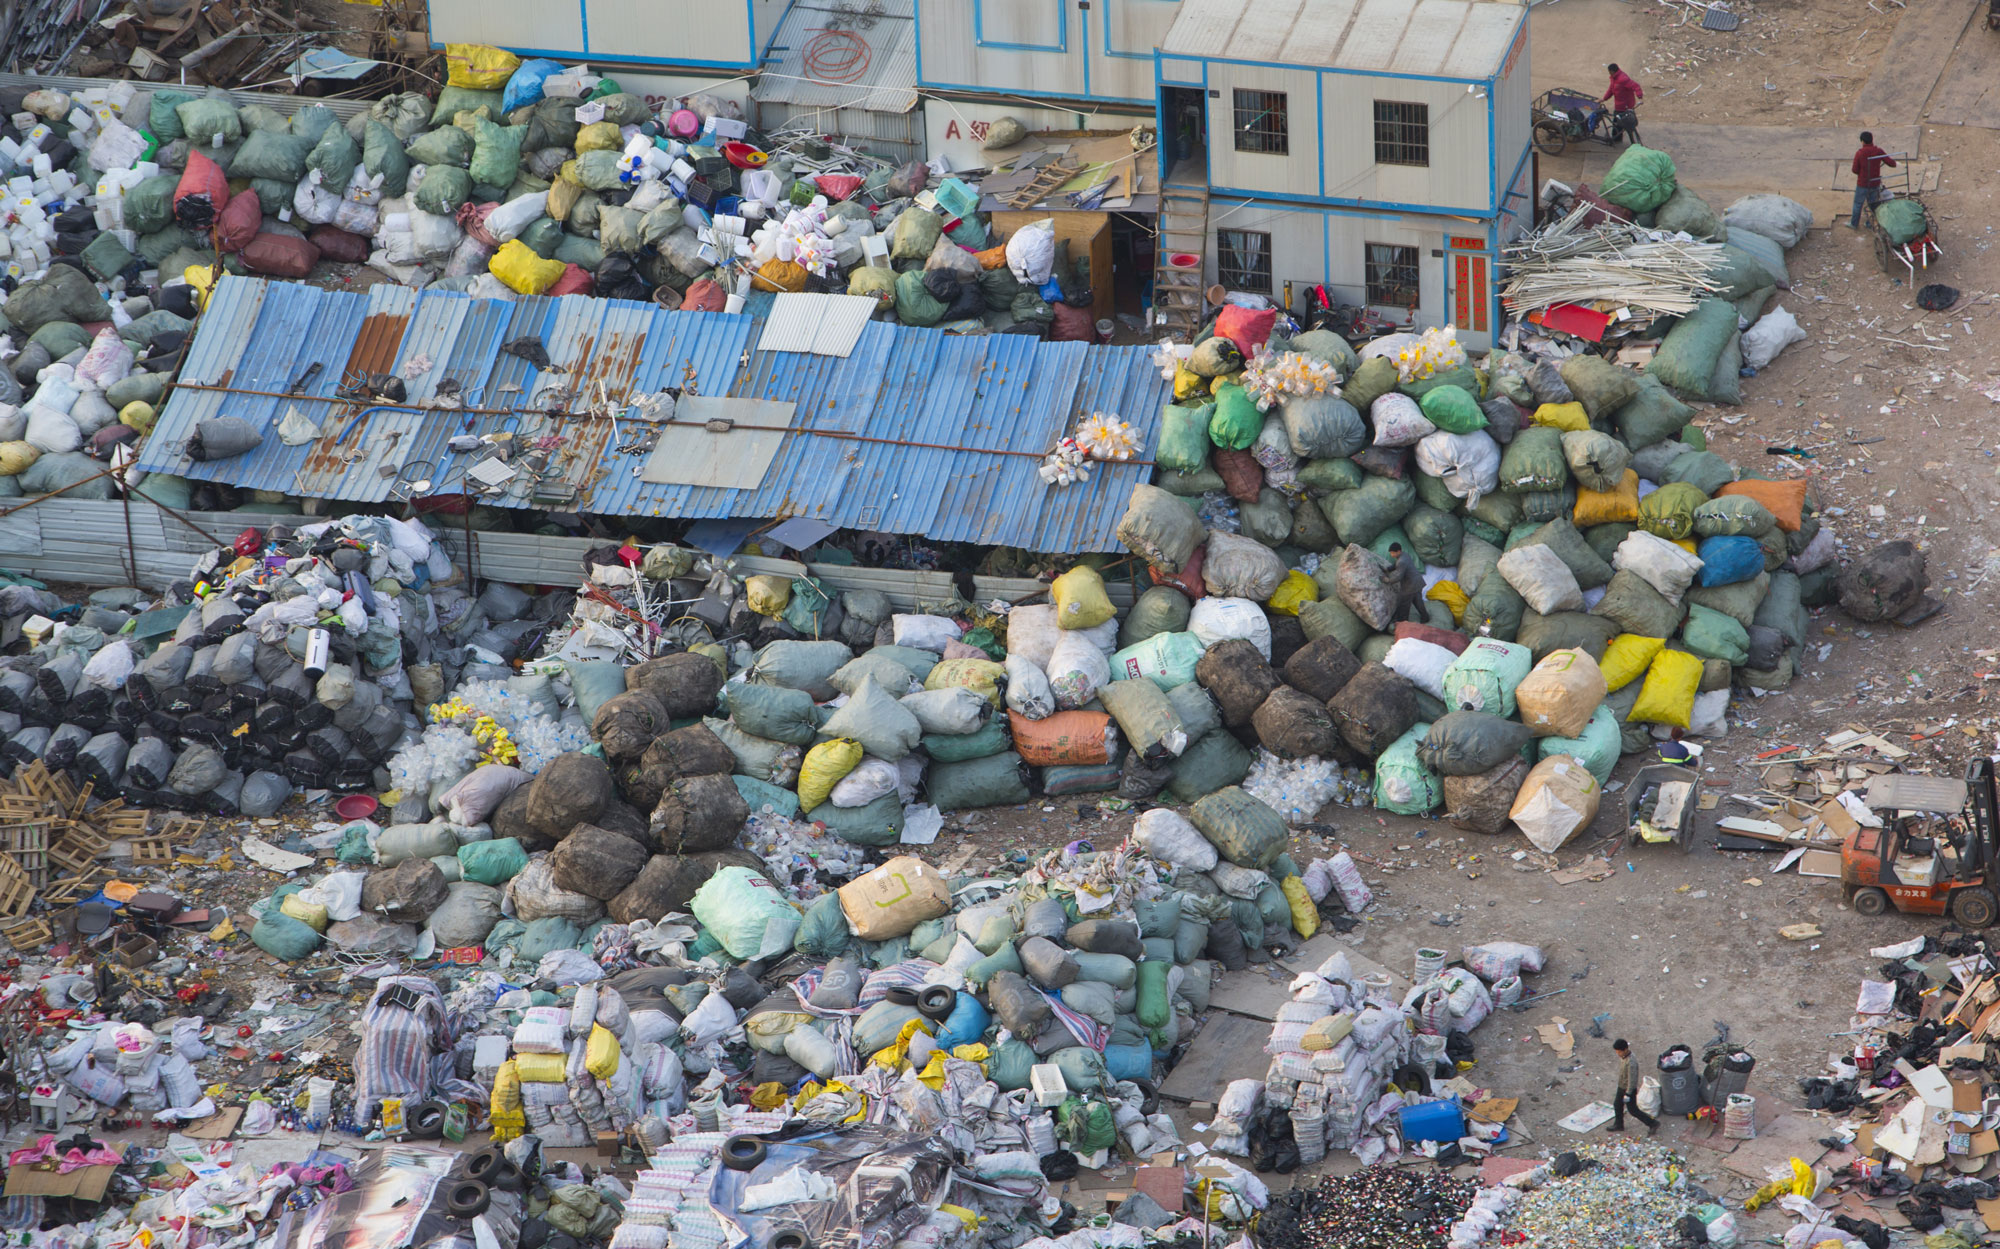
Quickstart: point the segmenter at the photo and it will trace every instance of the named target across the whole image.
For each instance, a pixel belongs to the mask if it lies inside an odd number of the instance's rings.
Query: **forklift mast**
[[[1996,841],[2000,839],[2000,799],[1996,798],[1995,765],[1990,757],[1981,755],[1968,762],[1965,776],[1972,814],[1972,832],[1975,844],[1971,848],[1971,857],[1989,882],[2000,878],[2000,863],[1996,863]]]

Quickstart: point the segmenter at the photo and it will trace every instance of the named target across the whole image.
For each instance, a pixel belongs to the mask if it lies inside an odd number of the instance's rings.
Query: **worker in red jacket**
[[[1860,132],[1861,147],[1855,153],[1851,163],[1851,169],[1856,181],[1850,224],[1851,228],[1860,229],[1862,208],[1871,207],[1884,197],[1880,170],[1884,167],[1896,167],[1898,162],[1875,144],[1871,132]]]
[[[1609,76],[1609,86],[1599,101],[1611,101],[1613,108],[1613,125],[1611,141],[1616,142],[1622,134],[1634,143],[1640,142],[1636,119],[1636,104],[1643,99],[1643,88],[1614,62],[1606,66]],[[1597,117],[1601,116],[1602,110],[1594,110],[1589,123],[1594,128]]]

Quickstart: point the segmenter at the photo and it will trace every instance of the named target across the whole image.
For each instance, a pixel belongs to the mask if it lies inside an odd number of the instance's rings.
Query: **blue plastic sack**
[[[502,113],[539,103],[544,97],[544,85],[547,78],[563,71],[565,67],[559,62],[545,58],[532,58],[522,62],[508,80],[503,93]]]
[[[1754,578],[1765,569],[1763,551],[1756,539],[1741,535],[1707,537],[1698,544],[1697,555],[1704,563],[1697,582],[1703,587],[1725,586]]]
[[[1151,1078],[1153,1065],[1153,1049],[1148,1045],[1123,1045],[1111,1044],[1106,1046],[1103,1052],[1105,1067],[1114,1080],[1138,1080]]]
[[[952,1012],[943,1020],[935,1039],[939,1047],[946,1050],[979,1041],[991,1023],[989,1013],[972,994],[960,991]]]

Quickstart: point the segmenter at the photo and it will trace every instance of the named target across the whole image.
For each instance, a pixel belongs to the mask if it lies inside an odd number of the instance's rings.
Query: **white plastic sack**
[[[89,686],[108,691],[115,691],[122,688],[135,667],[135,661],[129,644],[124,639],[114,639],[93,655],[82,671],[82,680]]]
[[[1812,226],[1814,219],[1812,211],[1800,203],[1782,195],[1768,193],[1745,196],[1731,203],[1723,212],[1723,222],[1728,228],[1747,230],[1772,239],[1788,250],[1798,245]]]
[[[737,1025],[736,1012],[721,993],[712,991],[682,1020],[681,1033],[692,1046],[701,1047],[722,1039]]]
[[[948,642],[959,640],[964,632],[955,621],[942,616],[905,614],[898,613],[892,616],[893,641],[895,645],[938,652],[942,652]]]
[[[36,403],[29,408],[26,440],[46,453],[60,454],[78,450],[82,441],[82,435],[76,423],[64,412],[59,412]]]
[[[1010,649],[1004,662],[1007,687],[1005,697],[1007,708],[1031,720],[1043,719],[1055,713],[1055,697],[1045,672],[1024,656]],[[1008,639],[1012,641],[1012,629]]]
[[[1133,822],[1132,841],[1149,855],[1166,863],[1200,872],[1211,872],[1217,865],[1219,858],[1216,848],[1184,817],[1172,809],[1157,806],[1144,812]]]
[[[1109,659],[1105,652],[1080,631],[1063,631],[1062,637],[1057,641],[1048,666],[1049,684],[1059,707],[1066,710],[1078,709],[1090,702],[1098,688],[1110,681]]]
[[[1458,656],[1444,646],[1415,638],[1405,638],[1395,641],[1382,661],[1388,668],[1407,678],[1420,689],[1441,701],[1445,698],[1443,680],[1445,671]]]
[[[516,789],[529,781],[529,775],[517,768],[505,765],[492,764],[476,768],[440,796],[439,802],[452,823],[467,826],[485,823],[497,807]]]
[[[884,796],[898,791],[900,774],[895,764],[878,758],[864,757],[860,764],[834,786],[829,799],[835,807],[844,809],[862,807]]]
[[[1768,366],[1787,345],[1805,340],[1806,335],[1791,312],[1780,305],[1764,315],[1749,329],[1742,334],[1741,343],[1743,361],[1746,367],[1760,370]]]
[[[1830,527],[1823,524],[1803,550],[1789,560],[1786,567],[1800,576],[1816,571],[1830,563],[1837,557],[1837,542]]]
[[[86,387],[80,391],[70,409],[69,417],[76,425],[81,436],[88,438],[117,420],[117,411],[110,404],[102,392],[94,387]]]
[[[1053,218],[1047,218],[1022,227],[1006,243],[1006,256],[1009,269],[1018,281],[1030,287],[1039,287],[1048,282],[1053,274],[1055,253],[1055,235]]]
[[[1046,671],[1056,643],[1064,633],[1058,622],[1054,604],[1039,604],[1014,608],[1007,616],[1007,655],[1022,657],[1036,667]]]
[[[418,258],[426,261],[435,262],[450,257],[466,236],[454,217],[431,214],[412,207],[408,214],[413,248]]]
[[[1701,737],[1723,737],[1726,733],[1726,715],[1730,702],[1731,689],[1725,688],[1697,694],[1691,710],[1687,735]]]
[[[1441,479],[1450,493],[1474,506],[1485,495],[1495,490],[1502,453],[1498,444],[1483,429],[1465,435],[1439,431],[1422,438],[1416,445],[1415,458],[1421,472]]]
[[[537,967],[537,979],[550,981],[558,986],[580,984],[602,979],[605,973],[597,963],[581,951],[574,949],[562,949],[546,953]]]
[[[1437,432],[1437,428],[1423,413],[1417,401],[1399,392],[1391,391],[1375,398],[1370,408],[1370,420],[1375,432],[1373,445],[1389,448],[1411,446]]]
[[[75,377],[78,382],[102,389],[107,388],[126,377],[131,371],[134,359],[133,349],[118,334],[115,328],[108,328],[99,332],[76,369]]]
[[[315,170],[301,180],[294,194],[292,209],[297,220],[313,225],[332,224],[339,213],[343,203],[341,191],[327,189],[319,172]]]
[[[1550,548],[1539,543],[1515,548],[1502,555],[1497,566],[1499,572],[1533,610],[1544,615],[1561,611],[1581,611],[1584,606],[1582,592],[1574,574]]]
[[[519,196],[502,204],[493,210],[486,220],[485,229],[499,244],[518,238],[523,231],[546,214],[548,192],[542,191]]]
[[[968,688],[955,686],[940,689],[920,691],[906,696],[898,701],[914,715],[925,732],[949,735],[962,735],[977,731],[990,712],[990,705],[985,697]]]
[[[1612,562],[1614,569],[1633,572],[1670,601],[1678,603],[1702,568],[1702,560],[1674,543],[1644,530],[1636,530],[1624,538],[1614,552]]]
[[[1239,638],[1250,640],[1268,662],[1271,652],[1271,633],[1270,622],[1260,605],[1248,599],[1219,597],[1210,594],[1194,603],[1189,620],[1188,631],[1194,633],[1206,650],[1224,641]]]
[[[331,922],[345,922],[358,918],[361,912],[361,896],[367,873],[361,872],[335,872],[324,877],[313,889],[318,895],[317,900],[326,907]]]

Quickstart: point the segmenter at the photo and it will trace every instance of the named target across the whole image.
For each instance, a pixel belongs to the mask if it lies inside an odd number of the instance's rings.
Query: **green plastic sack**
[[[467,171],[448,165],[432,165],[427,170],[425,177],[413,197],[414,207],[437,216],[452,216],[471,197],[473,182]]]
[[[794,938],[793,947],[796,952],[815,959],[825,960],[837,957],[847,950],[851,939],[837,891],[824,894],[807,908]]]
[[[1350,377],[1361,362],[1358,355],[1352,346],[1336,332],[1329,330],[1312,330],[1291,339],[1291,349],[1335,366],[1343,377]]]
[[[599,707],[607,700],[626,691],[625,670],[615,662],[607,660],[565,660],[565,668],[579,712],[586,723],[593,721]]]
[[[474,112],[484,107],[490,116],[500,116],[505,94],[499,90],[488,91],[447,85],[439,92],[430,125],[437,127],[450,125],[460,112]]]
[[[1593,421],[1607,419],[1636,394],[1638,375],[1599,356],[1579,353],[1565,360],[1558,371],[1562,380]]]
[[[1288,834],[1284,818],[1266,803],[1233,784],[1201,797],[1193,802],[1187,817],[1224,859],[1240,866],[1262,870],[1268,868],[1287,847]]]
[[[1399,382],[1395,389],[1401,393],[1420,400],[1436,389],[1447,386],[1454,386],[1465,390],[1477,400],[1483,397],[1480,373],[1469,364],[1462,364],[1451,369],[1434,373],[1429,377],[1406,382]]]
[[[1253,760],[1248,750],[1231,733],[1216,728],[1194,740],[1171,766],[1173,777],[1168,786],[1168,791],[1178,803],[1190,803],[1240,783],[1249,773]]]
[[[1234,450],[1245,450],[1255,443],[1263,427],[1263,416],[1246,390],[1239,385],[1225,385],[1218,394],[1216,403],[1210,411],[1208,434],[1214,446]]]
[[[921,327],[935,326],[941,322],[949,309],[944,303],[933,296],[923,282],[923,273],[919,270],[911,270],[897,276],[895,303],[898,320],[904,324]]]
[[[1692,313],[1676,322],[1662,340],[1659,349],[1645,367],[1646,373],[1657,378],[1677,394],[1697,399],[1709,399],[1718,360],[1729,341],[1737,333],[1737,311],[1729,301],[1718,298],[1704,298]]]
[[[1548,547],[1576,577],[1579,587],[1588,590],[1608,583],[1614,571],[1612,565],[1597,554],[1570,520],[1559,518],[1534,529],[1524,544],[1538,544]]]
[[[934,758],[926,780],[929,799],[943,812],[1027,803],[1032,797],[1027,778],[1027,766],[1018,753],[1008,750],[999,753],[952,762],[941,762]]]
[[[251,930],[251,939],[260,949],[284,961],[293,962],[309,956],[320,944],[322,935],[304,922],[284,913],[274,906],[264,913]]]
[[[1324,498],[1338,492],[1357,488],[1363,484],[1365,475],[1352,459],[1312,460],[1298,471],[1297,481],[1316,497]]]
[[[1503,453],[1498,475],[1499,493],[1517,495],[1526,493],[1560,491],[1569,481],[1570,475],[1561,440],[1561,431],[1549,426],[1531,426],[1521,430]]]
[[[920,741],[919,746],[931,759],[934,764],[948,764],[988,758],[1010,750],[1011,742],[1004,717],[996,717],[989,720],[973,733],[952,735],[926,734]]]
[[[1677,437],[1694,415],[1694,411],[1672,394],[1658,376],[1648,373],[1639,378],[1637,391],[1615,414],[1613,419],[1620,439],[1634,452]]]
[[[178,175],[164,174],[143,180],[126,192],[120,201],[125,227],[141,235],[151,234],[164,228],[172,222],[172,198],[179,182]]]
[[[1920,204],[1912,199],[1889,199],[1874,206],[1874,216],[1877,224],[1887,235],[1891,243],[1898,246],[1906,245],[1921,237],[1926,231],[1925,215]]]
[[[1644,637],[1669,638],[1679,626],[1684,614],[1683,606],[1667,599],[1634,571],[1619,569],[1607,585],[1603,596],[1592,609],[1592,613],[1614,621],[1622,631]]]
[[[986,1076],[1004,1091],[1014,1091],[1029,1088],[1032,1070],[1041,1060],[1033,1047],[1011,1036],[992,1048],[985,1065]]]
[[[1666,203],[1677,189],[1676,171],[1671,157],[1665,152],[1647,148],[1635,143],[1622,152],[1600,184],[1598,193],[1608,202],[1636,213],[1652,212]]]
[[[1498,573],[1486,577],[1470,596],[1460,622],[1463,631],[1475,636],[1482,632],[1496,639],[1512,643],[1517,636],[1526,608],[1525,599]]]
[[[795,820],[802,814],[796,792],[753,777],[735,774],[731,779],[752,812],[759,812],[767,807],[783,818]]]
[[[1709,500],[1707,494],[1692,484],[1680,482],[1664,485],[1641,499],[1639,528],[1672,542],[1685,539],[1693,535],[1695,510]]]
[[[1542,760],[1561,753],[1576,758],[1586,767],[1601,785],[1608,782],[1621,754],[1622,738],[1620,719],[1607,704],[1599,704],[1582,732],[1576,738],[1544,737],[1537,739],[1537,757]],[[1634,681],[1625,689],[1641,686],[1644,682]]]
[[[510,880],[526,867],[529,856],[516,838],[498,838],[461,845],[456,852],[463,880],[491,886],[499,886]]]
[[[767,877],[740,866],[730,865],[718,869],[696,892],[688,904],[691,912],[733,958],[751,960],[790,947],[801,919],[799,912]]]
[[[412,162],[432,167],[434,172],[437,166],[465,167],[469,162],[473,148],[472,136],[464,130],[455,126],[445,126],[416,136],[407,144],[406,154]]]
[[[1712,496],[1724,486],[1736,481],[1736,467],[1715,452],[1690,450],[1674,459],[1667,468],[1664,484],[1685,483],[1694,486],[1706,496]]]
[[[1771,582],[1771,573],[1761,571],[1755,577],[1725,585],[1705,587],[1697,585],[1687,590],[1686,599],[1690,606],[1698,605],[1721,613],[1732,618],[1747,628],[1755,622],[1759,606],[1767,596]]]
[[[1434,809],[1442,802],[1442,780],[1419,760],[1418,751],[1430,729],[1430,724],[1420,722],[1391,743],[1375,761],[1373,801],[1377,808],[1404,815],[1422,815]]]
[[[370,176],[381,175],[380,193],[386,197],[400,196],[405,192],[411,162],[401,142],[390,128],[379,121],[370,120],[365,124],[361,163]]]
[[[1419,503],[1401,522],[1411,548],[1423,564],[1450,569],[1457,565],[1463,548],[1464,526],[1456,515]]]
[[[1396,365],[1385,357],[1375,356],[1362,361],[1342,389],[1342,396],[1360,412],[1367,412],[1376,398],[1397,390],[1400,380]]]
[[[224,145],[237,144],[243,137],[241,123],[235,108],[225,99],[195,98],[180,104],[174,109],[184,135],[194,147],[212,155],[216,138],[219,134]]]
[[[474,147],[468,171],[476,183],[505,187],[513,181],[520,164],[521,145],[525,135],[525,128],[501,126],[480,118],[473,126]]]
[[[79,257],[92,274],[106,282],[133,263],[134,254],[125,248],[114,231],[103,231],[85,248]],[[67,353],[52,353],[57,360]]]
[[[1564,611],[1542,615],[1526,609],[1515,639],[1518,644],[1528,647],[1537,662],[1556,650],[1573,649],[1584,651],[1594,660],[1601,659],[1610,641],[1621,631],[1617,625],[1605,618],[1578,611]]]
[[[1747,661],[1749,652],[1747,631],[1740,621],[1711,608],[1692,603],[1688,605],[1686,619],[1681,628],[1681,637],[1688,650],[1701,657],[1724,659],[1732,665],[1740,665]]]
[[[66,321],[52,321],[43,325],[28,338],[29,343],[42,346],[48,353],[50,358],[59,360],[75,351],[88,348],[93,338],[74,322]],[[105,231],[99,238],[110,238],[115,245],[116,237]]]
[[[323,187],[335,193],[344,192],[361,157],[361,146],[341,127],[329,127],[308,155],[306,162],[309,171],[321,174]]]
[[[1420,401],[1420,406],[1426,418],[1440,430],[1456,434],[1465,434],[1487,427],[1487,419],[1473,395],[1460,386],[1447,383],[1435,386],[1424,393]]]
[[[1701,196],[1684,186],[1677,186],[1673,194],[1657,208],[1655,218],[1655,228],[1668,232],[1685,232],[1698,241],[1705,241],[1722,235],[1724,228],[1721,216]]]
[[[805,815],[806,822],[822,824],[831,833],[850,844],[875,847],[897,844],[901,839],[904,823],[904,808],[898,795],[892,791],[861,807],[840,808],[827,801]]]
[[[1168,984],[1169,965],[1155,960],[1140,962],[1138,970],[1136,1014],[1141,1024],[1148,1028],[1159,1028],[1166,1025],[1172,1012]]]
[[[1121,623],[1118,638],[1121,648],[1129,648],[1158,634],[1185,631],[1191,612],[1191,604],[1186,595],[1179,590],[1168,586],[1153,586],[1142,593]],[[1115,658],[1112,663],[1114,678],[1118,675],[1119,666]]]
[[[1444,703],[1452,710],[1476,711],[1506,717],[1515,712],[1515,690],[1534,665],[1530,648],[1492,637],[1475,639],[1445,670],[1443,675]],[[1482,585],[1482,589],[1495,582],[1505,582],[1500,576],[1489,576]]]
[[[1415,505],[1416,494],[1414,485],[1406,479],[1391,478],[1369,474],[1356,488],[1335,493],[1322,500],[1321,509],[1343,544],[1371,545],[1383,532],[1400,522]]]
[[[252,132],[245,140],[231,165],[232,177],[246,179],[265,179],[296,184],[305,175],[307,158],[314,149],[314,141],[301,136],[278,131],[260,129]]]
[[[890,231],[890,260],[924,262],[936,247],[942,228],[942,222],[937,213],[913,205],[898,216]]]
[[[201,98],[193,93],[167,89],[160,89],[153,92],[148,105],[146,129],[163,145],[184,138],[186,133],[176,112],[180,105]]]
[[[1767,591],[1753,618],[1754,625],[1775,629],[1789,639],[1795,648],[1802,647],[1809,625],[1802,594],[1802,579],[1796,574],[1786,571],[1772,573]]]
[[[1154,458],[1159,465],[1182,472],[1195,472],[1208,465],[1211,446],[1209,428],[1211,409],[1206,405],[1192,407],[1170,404],[1163,407],[1159,439]]]

